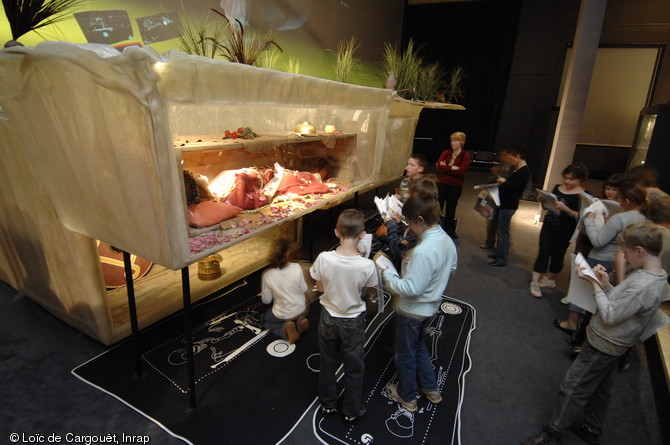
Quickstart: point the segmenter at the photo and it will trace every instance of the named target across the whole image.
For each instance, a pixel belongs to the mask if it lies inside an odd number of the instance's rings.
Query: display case
[[[629,158],[627,169],[642,165],[648,165],[656,168],[659,172],[663,171],[670,161],[670,120],[670,104],[661,104],[654,106],[645,108],[641,110],[635,135]],[[666,175],[660,174],[658,186],[663,190],[670,190],[670,178]]]
[[[370,182],[361,178],[353,161],[356,150],[356,134],[339,134],[303,135],[285,132],[262,134],[250,140],[224,139],[219,135],[203,135],[179,136],[175,141],[175,148],[182,168],[207,179],[213,190],[217,179],[252,172],[262,177],[269,172],[277,182],[280,171],[284,176],[299,175],[306,186],[291,186],[291,193],[283,193],[279,190],[263,195],[264,202],[212,226],[206,227],[189,227],[189,249],[193,258],[199,258],[240,242],[280,223],[299,218],[309,212],[330,207],[349,199],[357,191],[368,189]],[[309,191],[318,189],[318,193]],[[225,199],[226,193],[220,197]]]
[[[108,345],[130,334],[125,288],[109,290],[104,285],[96,239],[154,262],[150,272],[135,283],[139,324],[142,328],[181,308],[180,269],[188,267],[191,278],[191,296],[194,301],[267,265],[266,249],[277,237],[289,237],[301,243],[301,217],[310,212],[333,206],[402,175],[422,105],[403,101],[388,90],[346,84],[177,53],[159,55],[146,48],[127,48],[123,53],[104,45],[79,45],[47,41],[34,48],[20,47],[0,51],[0,129],[2,208],[5,217],[0,224],[0,278],[71,325]],[[268,205],[245,212],[211,227],[190,227],[183,172],[186,168],[212,179],[227,172],[248,168],[274,168],[317,174],[329,188],[327,192],[291,197],[272,196]],[[216,252],[222,256],[223,276],[215,280],[198,281],[196,261]],[[226,129],[250,126],[260,137],[247,141],[222,140]],[[305,121],[313,123],[315,134],[297,134],[294,126]]]

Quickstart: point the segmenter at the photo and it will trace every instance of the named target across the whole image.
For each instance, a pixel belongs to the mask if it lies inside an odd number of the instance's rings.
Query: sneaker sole
[[[544,284],[544,285],[540,283],[539,286],[540,288],[544,288],[549,289],[556,288],[556,284]]]

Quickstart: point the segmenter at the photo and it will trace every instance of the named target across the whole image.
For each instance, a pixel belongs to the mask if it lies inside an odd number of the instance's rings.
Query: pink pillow
[[[188,217],[189,225],[193,227],[206,227],[211,226],[238,215],[242,210],[241,208],[221,202],[213,201],[204,201],[196,204],[187,206],[188,212]]]

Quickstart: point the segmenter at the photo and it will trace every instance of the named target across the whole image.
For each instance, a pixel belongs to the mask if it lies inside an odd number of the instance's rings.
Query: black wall
[[[452,111],[423,109],[416,132],[416,138],[432,138],[433,141],[419,139],[414,150],[428,154],[429,162],[436,159],[449,142],[449,135],[456,130],[467,133],[466,150],[476,150],[493,151],[498,126],[504,101],[515,43],[522,2],[518,0],[503,1],[454,2],[408,6],[405,13],[405,23],[402,40],[406,44],[411,38],[427,62],[439,61],[444,68],[451,69],[460,65],[466,70],[464,111]]]

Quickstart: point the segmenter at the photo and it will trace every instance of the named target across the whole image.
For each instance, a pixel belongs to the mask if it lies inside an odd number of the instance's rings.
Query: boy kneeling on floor
[[[636,343],[646,331],[667,291],[667,274],[662,268],[659,254],[662,248],[662,229],[646,220],[629,225],[619,236],[618,242],[627,262],[636,270],[617,286],[613,287],[603,266],[598,265],[592,269],[597,280],[585,274],[585,269],[577,269],[577,276],[593,284],[596,311],[587,330],[587,338],[580,352],[563,379],[550,422],[540,433],[523,441],[524,445],[548,445],[560,443],[564,431],[569,427],[588,444],[598,444],[609,405],[614,376],[620,356]]]

